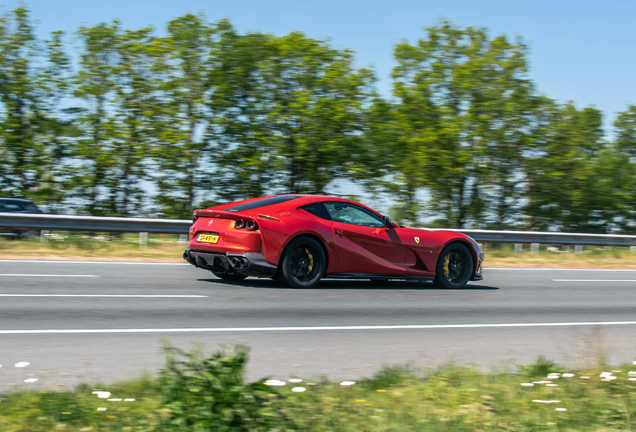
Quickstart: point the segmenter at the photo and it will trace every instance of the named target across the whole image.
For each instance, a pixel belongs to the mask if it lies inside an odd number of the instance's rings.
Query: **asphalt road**
[[[615,362],[636,360],[636,271],[621,270],[485,269],[485,281],[473,283],[463,290],[442,290],[429,283],[325,280],[314,290],[285,289],[270,280],[248,279],[240,284],[224,283],[205,271],[178,264],[0,261],[0,388],[11,386],[71,385],[79,381],[113,381],[156,370],[164,363],[161,351],[164,336],[175,345],[188,349],[193,341],[204,343],[209,351],[224,343],[245,343],[253,349],[248,371],[250,378],[299,376],[307,378],[325,374],[335,378],[355,378],[373,373],[383,364],[411,362],[428,367],[446,361],[501,367],[528,362],[541,353],[568,366],[593,362],[601,352]],[[23,384],[30,376],[40,379],[36,384]],[[27,367],[14,367],[18,362],[29,362]]]

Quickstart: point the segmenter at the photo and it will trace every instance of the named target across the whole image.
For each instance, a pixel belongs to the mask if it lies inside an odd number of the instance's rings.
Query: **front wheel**
[[[285,284],[294,288],[311,288],[318,284],[326,270],[326,257],[322,247],[317,240],[310,237],[300,237],[291,241],[285,250],[281,259],[278,275],[278,279]]]
[[[240,281],[244,280],[247,276],[235,274],[228,273],[224,273],[212,271],[213,274],[217,277],[223,280],[232,281]]]
[[[436,267],[436,276],[434,281],[435,285],[444,288],[463,288],[470,279],[474,268],[474,262],[473,255],[466,246],[461,243],[452,243],[443,249],[439,257]]]

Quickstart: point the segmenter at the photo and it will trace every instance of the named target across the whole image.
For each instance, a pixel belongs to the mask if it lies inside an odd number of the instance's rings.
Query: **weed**
[[[524,376],[531,378],[540,377],[544,377],[550,374],[556,373],[560,373],[564,371],[559,365],[549,360],[543,355],[539,355],[535,361],[527,365],[522,365],[518,366],[520,373]]]
[[[277,407],[280,403],[280,397],[273,387],[267,386],[264,379],[253,383],[246,383],[244,375],[249,350],[241,345],[227,347],[206,357],[199,347],[188,354],[164,341],[164,349],[167,359],[166,366],[159,375],[163,398],[162,408],[168,413],[165,425],[166,430],[179,431],[246,431],[269,430],[275,425],[285,422]]]

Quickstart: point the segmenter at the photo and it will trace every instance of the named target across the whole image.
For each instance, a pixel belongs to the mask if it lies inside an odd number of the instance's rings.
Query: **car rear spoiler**
[[[233,219],[240,218],[245,218],[249,217],[236,212],[223,211],[217,210],[200,209],[193,212],[194,216],[202,217],[215,218]]]
[[[276,221],[281,221],[278,218],[263,214],[259,214],[258,217],[250,216],[236,212],[225,211],[217,210],[204,209],[194,210],[193,216],[198,217],[219,218],[228,219],[235,219],[239,218],[252,219],[264,219]]]

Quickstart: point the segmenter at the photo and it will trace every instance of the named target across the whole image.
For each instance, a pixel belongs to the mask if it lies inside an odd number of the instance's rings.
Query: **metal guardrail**
[[[30,214],[0,213],[0,228],[23,230],[95,231],[100,232],[131,232],[150,233],[187,234],[192,221],[188,220],[107,217],[69,216],[42,214]],[[479,242],[506,243],[532,243],[562,245],[621,246],[636,246],[636,236],[630,235],[564,233],[556,232],[505,231],[460,229],[455,231],[467,234]]]
[[[75,216],[52,215],[46,214],[30,214],[0,213],[0,228],[28,230],[88,231],[107,232],[136,232],[178,234],[186,234],[193,221],[189,220],[109,217]]]
[[[548,232],[479,230],[455,230],[470,236],[479,242],[500,243],[533,243],[563,245],[612,246],[636,246],[636,236],[632,235],[596,234]]]

